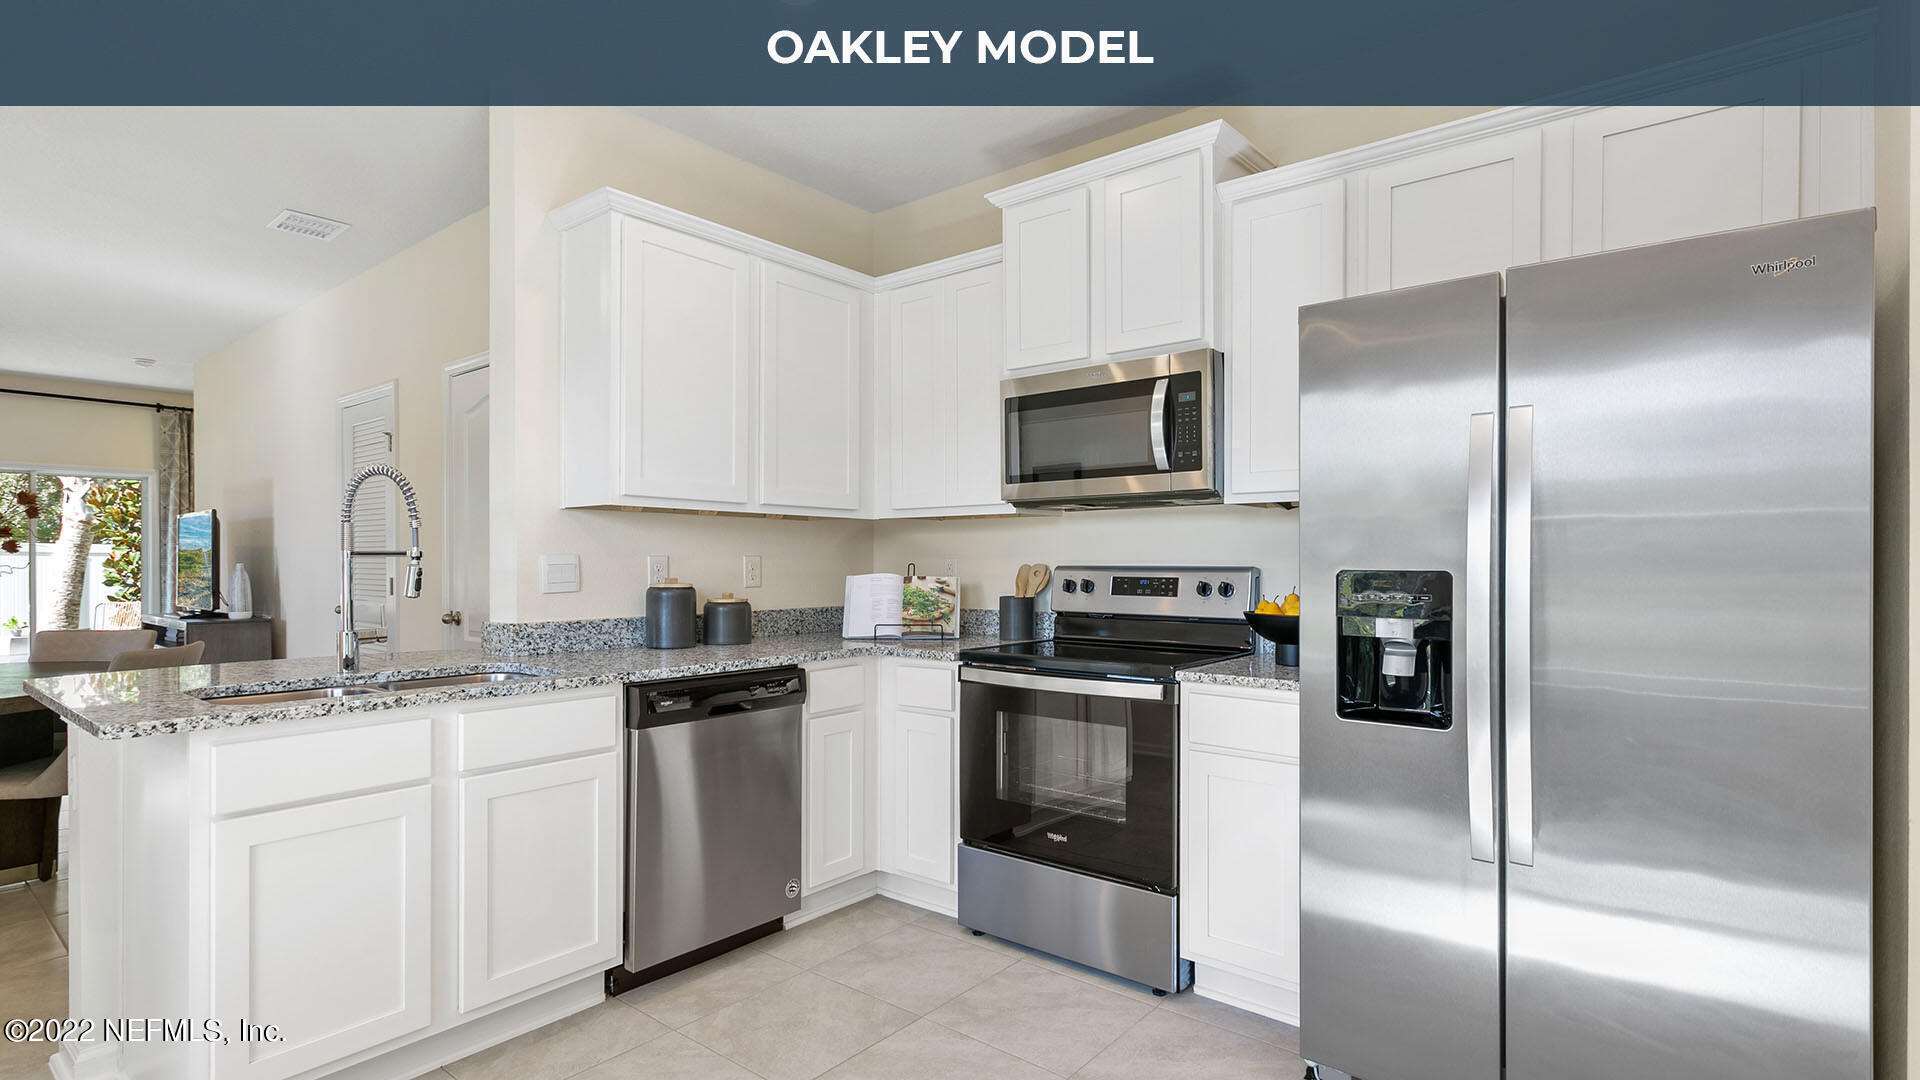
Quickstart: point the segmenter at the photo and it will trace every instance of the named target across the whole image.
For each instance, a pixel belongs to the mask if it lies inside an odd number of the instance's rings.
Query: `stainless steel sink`
[[[496,670],[446,676],[426,676],[415,678],[390,679],[381,685],[390,690],[409,690],[438,687],[483,684],[543,677],[534,673],[515,671]]]
[[[352,685],[269,692],[224,694],[215,693],[204,695],[204,700],[217,703],[254,705],[319,700],[352,698],[388,692],[386,687],[379,685]]]

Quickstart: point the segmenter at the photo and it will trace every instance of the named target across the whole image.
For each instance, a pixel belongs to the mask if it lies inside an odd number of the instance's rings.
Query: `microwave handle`
[[[1163,472],[1170,471],[1170,466],[1166,435],[1165,408],[1170,379],[1164,376],[1156,381],[1150,409],[1150,435],[1156,470]]]

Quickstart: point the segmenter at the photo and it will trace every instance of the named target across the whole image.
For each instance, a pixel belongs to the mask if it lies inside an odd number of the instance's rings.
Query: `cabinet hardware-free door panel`
[[[571,974],[609,966],[620,959],[621,868],[618,754],[606,753],[468,777],[459,782],[459,1008],[464,1013]]]
[[[431,1021],[431,795],[424,785],[226,819],[212,825],[212,1014],[233,1034],[241,1021],[277,1025],[284,1042],[234,1040],[212,1048],[215,1080],[281,1080],[423,1028]]]
[[[725,505],[747,506],[753,498],[750,416],[752,318],[750,310],[751,257],[743,252],[644,221],[629,219],[622,221],[620,331],[618,336],[619,432],[622,495],[635,499],[659,498]]]
[[[1104,352],[1111,356],[1148,354],[1207,337],[1206,300],[1206,227],[1212,204],[1201,153],[1194,151],[1117,174],[1106,180],[1104,194]]]
[[[1019,372],[1048,365],[1088,359],[1091,354],[1091,280],[1090,191],[1081,186],[1004,209],[1003,214],[1003,247],[1006,278],[1007,372]]]
[[[760,279],[760,470],[760,503],[805,509],[858,511],[861,501],[860,466],[863,413],[861,409],[864,301],[860,291],[806,272],[772,263],[762,263]]]
[[[949,328],[948,291],[940,281],[899,289],[889,297],[891,445],[890,504],[896,509],[927,509],[947,506],[951,497],[955,463],[957,423],[953,399],[958,384]]]
[[[807,719],[806,730],[803,805],[805,845],[805,888],[810,891],[869,869],[867,839],[867,713],[856,711]]]
[[[1369,291],[1382,291],[1453,279],[1541,260],[1542,136],[1538,129],[1487,138],[1422,154],[1371,169],[1366,174],[1367,191],[1365,280]]]
[[[1299,986],[1298,920],[1299,804],[1299,764],[1192,751],[1185,753],[1182,807],[1184,821],[1181,920],[1181,953],[1199,962],[1218,961],[1291,989]]]
[[[882,870],[913,876],[944,887],[954,887],[957,844],[955,727],[953,716],[898,710],[886,718],[879,793]]]

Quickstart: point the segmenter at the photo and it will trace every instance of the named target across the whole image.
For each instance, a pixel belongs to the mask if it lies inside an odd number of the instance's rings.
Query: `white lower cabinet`
[[[956,887],[957,805],[956,721],[953,715],[921,712],[895,707],[881,717],[877,795],[880,870],[919,878],[937,886]]]
[[[432,1015],[431,855],[432,805],[430,787],[422,785],[253,814],[216,822],[211,833],[212,1016],[229,1028],[230,1041],[213,1050],[213,1075],[220,1080],[279,1080],[427,1027]],[[255,1025],[276,1024],[283,1041],[244,1040],[236,1030],[242,1020]]]
[[[1291,1023],[1299,1023],[1299,779],[1297,694],[1279,691],[1187,687],[1182,705],[1180,946],[1182,955],[1195,963],[1195,991]]]
[[[462,779],[459,784],[459,1010],[465,1013],[586,968],[613,966],[621,954],[620,904],[608,901],[621,895],[620,775],[618,754],[602,754],[505,770]]]
[[[870,670],[864,661],[808,666],[809,698],[805,709],[802,782],[803,850],[803,890],[808,893],[872,869],[869,853],[871,768],[866,700]]]

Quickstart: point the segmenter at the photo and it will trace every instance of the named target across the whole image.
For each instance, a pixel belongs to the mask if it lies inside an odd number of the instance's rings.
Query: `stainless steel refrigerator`
[[[1868,1078],[1872,1075],[1871,970],[1872,799],[1871,718],[1873,214],[1861,211],[1565,260],[1301,310],[1302,1050],[1310,1063],[1369,1080],[1534,1080]]]

